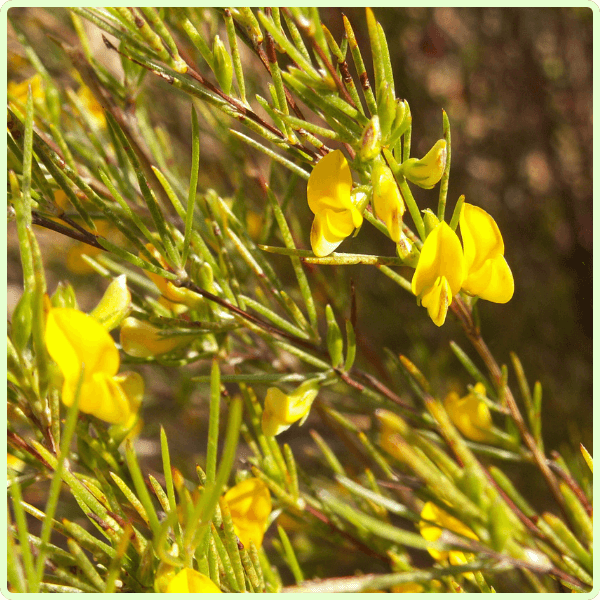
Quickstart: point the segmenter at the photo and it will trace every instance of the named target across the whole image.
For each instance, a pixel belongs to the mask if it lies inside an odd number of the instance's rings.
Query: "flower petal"
[[[423,246],[417,267],[412,280],[412,290],[415,295],[419,296],[433,286],[439,276],[443,275],[448,282],[452,295],[456,295],[460,289],[464,279],[465,271],[464,259],[461,245],[457,235],[445,222],[440,222],[430,233]]]
[[[352,185],[352,176],[348,163],[341,150],[335,150],[322,158],[314,168],[309,178],[307,189],[308,204],[312,212],[317,214],[326,208],[336,209],[349,208],[351,203],[350,196]]]
[[[210,579],[204,575],[190,568],[184,568],[168,582],[165,593],[222,593],[219,587]]]
[[[471,440],[479,442],[484,442],[489,441],[490,437],[489,432],[492,426],[492,418],[488,407],[473,391],[461,399],[456,392],[452,392],[444,399],[444,406],[452,422],[465,437]],[[482,390],[476,386],[475,391],[481,393],[485,393],[485,388]]]
[[[85,365],[84,383],[90,380],[94,373],[103,373],[109,376],[115,375],[119,368],[120,361],[119,354],[114,341],[104,327],[93,318],[78,310],[69,308],[52,308],[48,313],[45,334],[45,340],[48,351],[53,360],[57,363],[64,377],[73,385],[77,383],[82,363]]]
[[[338,238],[332,236],[328,229],[327,222],[327,216],[322,212],[315,215],[312,226],[310,236],[311,246],[314,254],[319,257],[325,257],[332,253],[342,242],[345,238]]]
[[[439,327],[444,324],[448,308],[452,301],[452,295],[447,279],[443,276],[437,279],[435,284],[424,293],[421,300],[422,305],[427,308],[430,317],[434,323]]]
[[[245,547],[249,547],[251,540],[258,549],[261,545],[263,537],[272,508],[272,502],[268,487],[259,478],[249,478],[232,487],[224,496],[229,508],[236,533]]]
[[[469,272],[478,271],[487,260],[504,254],[504,245],[500,231],[494,219],[485,211],[479,207],[464,202],[460,218],[460,227],[463,240],[464,252],[466,267]]]

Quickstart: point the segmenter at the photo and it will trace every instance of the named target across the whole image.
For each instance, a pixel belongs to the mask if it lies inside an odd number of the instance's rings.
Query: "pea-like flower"
[[[474,532],[460,521],[440,508],[432,502],[426,502],[422,510],[420,515],[423,520],[419,524],[419,529],[422,536],[428,541],[437,541],[442,534],[442,528],[446,529],[452,532],[474,540],[479,539]],[[458,565],[465,564],[469,561],[462,551],[442,551],[431,548],[427,551],[436,560],[447,560],[453,565]]]
[[[120,340],[123,351],[129,355],[138,358],[145,358],[157,356],[171,351],[183,344],[190,341],[189,336],[166,336],[161,334],[161,329],[156,327],[149,323],[130,317],[123,321],[120,333]]]
[[[307,193],[309,208],[315,215],[310,236],[312,249],[315,255],[320,257],[327,256],[337,248],[342,241],[352,233],[354,229],[361,226],[363,219],[362,215],[353,202],[351,193],[352,185],[352,176],[348,162],[340,150],[335,150],[322,158],[313,169],[308,182]]]
[[[510,269],[504,257],[504,245],[500,231],[494,219],[485,210],[470,204],[464,203],[460,218],[460,228],[463,241],[466,272],[466,276],[461,288],[469,294],[490,301],[498,303],[506,303],[512,298],[514,291],[514,280]]]
[[[477,395],[485,395],[485,386],[481,383],[477,383],[474,387],[473,391],[461,398],[456,392],[452,392],[445,397],[444,406],[452,422],[465,437],[471,440],[479,442],[485,442],[490,440],[490,432],[493,425],[490,411],[488,407]]]
[[[445,321],[448,308],[452,301],[453,296],[457,294],[461,288],[465,273],[465,264],[462,248],[457,235],[445,222],[440,222],[431,232],[424,243],[412,281],[412,291],[420,300],[422,305],[427,308],[429,315],[437,326],[441,326]]]
[[[172,578],[170,580],[165,590],[166,593],[222,593],[219,587],[210,579],[206,576],[195,570],[190,568],[184,568]]]
[[[402,165],[402,170],[404,175],[408,180],[425,189],[431,189],[439,182],[443,174],[446,164],[447,155],[446,140],[438,140],[432,148],[422,159],[410,158],[405,161]]]
[[[84,370],[79,402],[79,410],[113,424],[130,424],[135,417],[140,404],[144,381],[135,373],[117,375],[120,363],[119,353],[113,340],[105,328],[92,317],[74,308],[51,308],[48,312],[45,333],[46,346],[51,357],[57,364],[64,378],[62,390],[62,401],[67,406],[71,406],[74,401],[82,366]]]
[[[194,308],[203,302],[203,298],[186,288],[182,288],[175,286],[172,282],[157,274],[144,270],[144,272],[158,288],[164,298],[173,303],[185,305],[190,308]],[[164,259],[156,248],[151,244],[146,244],[145,248],[159,263],[165,270],[168,270],[168,266]]]
[[[394,177],[390,168],[379,162],[373,169],[372,173],[373,195],[373,206],[376,216],[384,222],[388,229],[391,238],[395,243],[399,242],[402,231],[402,218],[406,209],[404,201],[401,195]]]
[[[258,549],[261,546],[268,519],[272,509],[272,503],[269,490],[265,483],[257,478],[249,478],[236,485],[226,492],[223,498],[227,502],[236,534],[246,549],[252,541]]]
[[[267,390],[262,418],[262,429],[264,434],[270,436],[275,436],[286,430],[295,422],[308,415],[313,401],[318,393],[319,387],[317,383],[313,380],[308,380],[301,385],[293,392],[288,395],[277,388],[272,387]]]

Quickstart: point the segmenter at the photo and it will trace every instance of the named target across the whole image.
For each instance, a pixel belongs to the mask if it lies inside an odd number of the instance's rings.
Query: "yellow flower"
[[[471,295],[480,297],[486,300],[498,303],[506,303],[512,298],[514,291],[514,280],[510,269],[504,257],[504,246],[501,234],[495,221],[486,211],[473,205],[464,203],[460,218],[460,227],[463,240],[466,271],[466,276],[462,286],[465,292]]]
[[[92,120],[98,128],[106,128],[106,121],[102,105],[97,100],[88,86],[82,85],[77,92],[77,96],[81,101]]]
[[[184,568],[168,582],[165,593],[222,593],[219,587],[209,578],[195,570],[190,568]]]
[[[440,508],[432,502],[426,502],[421,512],[421,518],[425,520],[419,523],[420,534],[428,541],[437,541],[442,534],[442,528],[446,529],[452,532],[474,540],[479,539],[474,532],[460,521]],[[428,550],[429,554],[436,560],[447,560],[453,565],[467,564],[468,560],[463,551],[440,551],[433,548]],[[436,523],[439,527],[426,522]]]
[[[311,231],[311,244],[314,254],[319,257],[326,256],[335,250],[343,240],[362,224],[363,216],[353,203],[351,194],[352,184],[352,178],[348,162],[340,150],[335,150],[324,157],[317,163],[310,176],[307,188],[307,195],[309,208],[315,215]]]
[[[186,288],[180,288],[176,286],[170,281],[159,275],[144,270],[144,272],[158,288],[164,298],[175,304],[182,304],[192,308],[202,301],[201,297]],[[149,252],[159,263],[165,270],[170,270],[164,259],[155,247],[149,243],[144,246]]]
[[[437,326],[441,326],[445,321],[448,308],[452,301],[453,296],[458,293],[464,280],[465,264],[461,245],[457,235],[445,222],[440,222],[431,232],[424,243],[412,281],[412,291],[421,300],[421,304],[427,308],[429,315]]]
[[[373,195],[373,208],[377,217],[383,221],[386,225],[391,238],[395,243],[399,242],[402,231],[402,218],[406,208],[394,177],[389,167],[379,162],[374,168],[372,173]]]
[[[51,308],[48,312],[45,333],[45,341],[49,354],[57,364],[64,378],[62,393],[62,401],[68,407],[73,403],[82,365],[85,367],[79,403],[79,411],[93,415],[112,424],[129,424],[136,414],[141,400],[141,394],[127,395],[126,390],[133,381],[137,391],[143,383],[140,376],[133,374],[123,374],[117,377],[120,361],[119,353],[113,340],[105,328],[92,317],[78,310],[70,308]]]
[[[257,549],[261,546],[268,519],[272,509],[272,502],[268,487],[259,478],[249,478],[236,485],[226,492],[224,499],[229,507],[236,534],[244,546],[248,548],[252,540]]]
[[[474,441],[481,442],[489,441],[490,437],[489,433],[492,426],[492,418],[488,407],[482,400],[478,398],[477,394],[485,395],[485,387],[482,383],[478,383],[474,386],[474,390],[461,399],[456,392],[452,392],[445,398],[444,405],[447,412],[453,423],[465,437]]]
[[[7,87],[7,94],[10,100],[12,100],[18,105],[24,109],[26,105],[29,85],[31,87],[33,100],[43,100],[45,96],[43,80],[40,74],[36,73],[34,76],[19,83],[15,83],[14,81],[9,81]]]
[[[432,188],[438,183],[442,176],[445,168],[447,155],[446,140],[438,140],[432,148],[422,159],[410,158],[405,161],[402,165],[402,170],[405,177],[410,181],[423,188],[428,189]]]
[[[267,390],[262,418],[262,429],[264,434],[268,436],[275,436],[286,430],[295,422],[308,415],[313,401],[318,393],[319,389],[318,384],[313,380],[309,380],[300,385],[293,393],[286,394],[277,388],[272,387]]]
[[[169,337],[161,335],[161,329],[155,327],[149,323],[141,321],[132,317],[129,317],[123,321],[120,334],[120,341],[123,351],[129,355],[138,358],[145,358],[155,356],[169,352],[191,338],[182,336],[173,336]]]

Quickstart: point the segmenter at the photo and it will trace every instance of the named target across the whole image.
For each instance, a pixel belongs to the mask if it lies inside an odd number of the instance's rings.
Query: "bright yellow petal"
[[[135,413],[132,404],[119,383],[115,378],[109,378],[100,374],[96,374],[95,380],[97,392],[96,405],[92,411],[83,411],[89,412],[98,418],[113,424],[123,424],[129,422],[131,418]]]
[[[464,202],[460,218],[460,228],[463,241],[466,267],[469,272],[474,272],[479,270],[487,260],[504,254],[504,245],[500,231],[494,219],[485,211],[479,207]]]
[[[319,389],[314,381],[307,381],[290,394],[286,394],[277,388],[273,387],[268,389],[266,394],[262,421],[262,427],[264,435],[277,435],[288,428],[292,424],[307,415]]]
[[[433,286],[423,294],[421,301],[422,305],[427,308],[430,317],[434,323],[439,327],[444,324],[448,309],[452,301],[452,295],[447,279],[443,276],[438,278]]]
[[[422,248],[418,264],[412,280],[412,290],[415,295],[419,296],[433,286],[439,276],[445,276],[452,294],[456,295],[460,289],[464,279],[465,267],[462,247],[456,234],[445,222],[441,222],[431,231]]]
[[[308,204],[312,212],[317,214],[326,208],[337,210],[344,208],[349,208],[351,203],[350,196],[352,185],[352,176],[348,162],[340,150],[335,150],[322,158],[314,168],[309,178],[307,189]]]
[[[446,410],[450,418],[453,423],[465,437],[474,441],[485,442],[490,439],[490,430],[492,426],[492,418],[488,406],[472,392],[461,399],[454,391],[445,398],[444,405]]]
[[[195,570],[188,568],[184,568],[170,580],[166,588],[166,593],[222,593],[220,589],[214,582],[204,575]]]
[[[351,211],[347,210],[336,212],[330,210],[326,210],[322,213],[325,218],[325,234],[327,238],[332,240],[341,238],[344,239],[350,235],[355,229]]]
[[[327,227],[327,219],[325,213],[320,213],[315,215],[312,226],[310,236],[311,246],[314,254],[319,257],[324,257],[330,254],[340,245],[344,238],[340,238],[332,237]]]
[[[231,488],[224,496],[230,510],[232,520],[236,529],[236,533],[245,547],[249,547],[251,540],[258,549],[261,545],[263,537],[272,508],[272,502],[268,487],[259,478],[249,478]]]
[[[463,283],[463,288],[468,294],[481,297],[482,299],[498,303],[506,303],[511,299],[514,293],[514,281],[511,270],[503,256],[499,255],[486,261],[479,270],[470,272]]]
[[[109,376],[115,375],[119,368],[120,358],[115,343],[105,328],[93,318],[78,310],[69,308],[53,308],[48,312],[45,334],[45,341],[49,354],[58,365],[64,377],[73,384],[77,383],[82,363],[85,364],[85,381],[89,380],[94,373],[103,373]]]

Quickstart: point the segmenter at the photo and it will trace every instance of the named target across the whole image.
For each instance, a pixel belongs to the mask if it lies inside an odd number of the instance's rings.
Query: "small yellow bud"
[[[411,158],[407,160],[401,165],[404,176],[410,181],[423,188],[428,189],[432,188],[438,183],[441,178],[445,168],[447,155],[446,140],[438,140],[429,152],[421,159]]]
[[[277,388],[272,387],[267,390],[262,418],[262,429],[264,434],[268,436],[275,436],[286,430],[295,422],[307,416],[313,401],[317,395],[319,390],[318,382],[314,380],[309,380],[300,385],[293,393],[286,394]]]
[[[359,153],[361,161],[367,162],[373,159],[379,155],[381,148],[381,143],[382,135],[379,117],[375,114],[365,128],[361,137]]]
[[[371,178],[373,187],[373,208],[377,217],[384,222],[388,229],[391,239],[395,242],[399,242],[402,231],[402,218],[406,208],[404,202],[393,174],[389,167],[382,162],[378,162],[373,169]]]
[[[118,326],[131,310],[131,295],[127,286],[126,276],[123,274],[115,279],[111,282],[97,306],[89,314],[100,323],[109,331]]]
[[[124,352],[129,355],[138,358],[146,358],[160,355],[171,351],[184,343],[190,337],[182,336],[172,336],[168,337],[161,334],[161,329],[153,326],[149,323],[130,317],[123,321],[120,334],[120,341]]]

